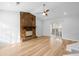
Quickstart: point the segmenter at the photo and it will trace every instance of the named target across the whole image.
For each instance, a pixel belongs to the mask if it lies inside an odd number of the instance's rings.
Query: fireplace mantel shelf
[[[22,27],[25,28],[33,28],[37,26],[24,26],[26,27]]]

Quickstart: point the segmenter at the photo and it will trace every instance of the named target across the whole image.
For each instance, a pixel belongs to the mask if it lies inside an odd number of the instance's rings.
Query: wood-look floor
[[[69,54],[68,53],[65,49],[66,49],[66,45],[73,43],[75,43],[73,41],[65,40],[63,40],[63,44],[57,49],[55,50],[53,46],[50,46],[50,42],[48,37],[39,37],[41,38],[32,39],[22,43],[12,45],[5,47],[7,48],[0,49],[0,55],[7,56],[61,56],[65,54]],[[51,49],[51,47],[52,47],[52,48]]]

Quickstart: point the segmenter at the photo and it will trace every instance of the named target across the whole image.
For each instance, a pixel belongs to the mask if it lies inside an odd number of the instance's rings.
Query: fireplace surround
[[[32,15],[31,13],[25,12],[20,12],[20,35],[21,41],[24,41],[29,40],[35,38],[36,38],[36,16]]]

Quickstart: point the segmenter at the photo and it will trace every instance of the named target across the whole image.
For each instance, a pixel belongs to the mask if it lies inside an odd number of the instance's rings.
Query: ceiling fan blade
[[[46,10],[45,11],[45,12],[49,12],[51,10],[48,9]]]
[[[47,12],[45,15],[48,16]]]

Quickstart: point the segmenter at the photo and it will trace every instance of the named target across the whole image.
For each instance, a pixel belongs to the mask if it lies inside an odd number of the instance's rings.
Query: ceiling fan
[[[43,6],[43,10],[42,8],[41,10],[36,12],[38,14],[40,14],[44,16],[48,16],[48,12],[50,11],[46,6],[46,4],[41,5]]]
[[[47,16],[48,16],[48,12],[51,10],[47,9],[46,8],[46,4],[43,4],[43,10],[42,15]]]

